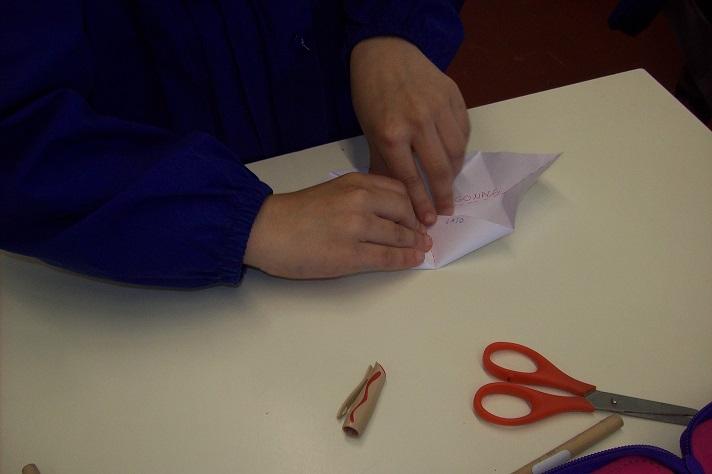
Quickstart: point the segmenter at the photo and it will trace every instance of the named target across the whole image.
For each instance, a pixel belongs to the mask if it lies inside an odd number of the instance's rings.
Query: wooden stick
[[[25,465],[22,469],[22,474],[40,474],[39,470],[35,464],[27,464],[29,465]]]
[[[538,474],[562,464],[572,459],[582,452],[588,449],[622,427],[623,421],[619,415],[611,415],[606,418],[526,465],[513,472],[513,474]]]

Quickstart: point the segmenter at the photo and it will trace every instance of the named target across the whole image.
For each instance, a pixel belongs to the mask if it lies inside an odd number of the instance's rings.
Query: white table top
[[[314,473],[509,472],[605,417],[605,412],[564,414],[530,426],[507,428],[483,423],[472,414],[472,397],[477,387],[492,380],[481,368],[482,348],[496,340],[515,341],[537,349],[569,374],[605,390],[699,408],[712,400],[712,134],[645,72],[638,70],[473,109],[470,149],[564,153],[533,187],[520,205],[515,232],[440,270],[371,274],[326,281],[285,281],[250,271],[239,288],[223,287],[197,291],[170,291],[133,288],[88,279],[7,254],[0,256],[0,472],[17,474],[24,463],[34,462],[45,473],[309,472]],[[254,164],[251,168],[277,191],[293,190],[323,180],[329,171],[367,159],[362,139],[339,142]],[[383,363],[389,377],[369,427],[360,439],[345,437],[335,411],[374,359]],[[623,429],[596,446],[596,450],[631,443],[653,444],[679,454],[680,426],[626,417]],[[518,404],[499,403],[501,410],[522,410]]]

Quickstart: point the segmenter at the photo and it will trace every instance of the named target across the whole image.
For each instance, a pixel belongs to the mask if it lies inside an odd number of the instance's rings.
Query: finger
[[[419,250],[411,248],[399,248],[370,243],[363,243],[358,246],[358,254],[361,267],[360,271],[390,271],[408,269],[419,265],[423,262],[425,254]]]
[[[469,140],[471,128],[469,117],[464,99],[459,89],[455,84],[455,89],[450,96],[450,106],[461,130],[466,140]]]
[[[362,241],[394,247],[403,248],[413,248],[425,252],[429,250],[432,246],[432,239],[427,234],[423,234],[387,219],[375,216],[369,219],[364,237],[362,237]]]
[[[388,176],[389,172],[388,168],[382,157],[376,148],[369,143],[369,173],[376,175]]]
[[[405,187],[400,181],[389,177],[359,173],[350,173],[337,179],[347,180],[349,185],[350,207],[362,216],[375,215],[403,225],[422,234],[427,233],[427,229],[419,220],[415,214]]]
[[[439,116],[436,125],[437,131],[451,164],[453,175],[456,176],[461,169],[464,161],[465,151],[467,141],[458,125],[455,116],[448,110]]]
[[[385,176],[359,172],[349,172],[334,179],[343,180],[354,186],[372,190],[384,190],[399,194],[404,197],[408,197],[405,187],[401,182],[393,178]]]
[[[383,156],[388,157],[386,161],[391,172],[391,175],[401,181],[405,186],[416,214],[420,221],[427,225],[435,224],[436,219],[435,208],[426,190],[423,182],[414,160],[415,160],[407,143],[391,147],[387,150],[380,150]]]
[[[416,216],[407,194],[403,194],[389,190],[383,189],[373,189],[374,197],[371,201],[370,211],[377,216],[402,225],[410,229],[423,231],[422,225]]]
[[[367,179],[363,181],[362,185],[378,189],[385,190],[396,193],[408,199],[408,194],[405,185],[397,179],[383,175],[376,175],[368,174],[370,175],[365,175]]]
[[[436,209],[440,214],[450,215],[453,211],[453,202],[452,183],[454,178],[451,164],[448,158],[436,129],[435,124],[432,123],[423,129],[421,134],[417,135],[414,141],[414,147],[427,176]]]

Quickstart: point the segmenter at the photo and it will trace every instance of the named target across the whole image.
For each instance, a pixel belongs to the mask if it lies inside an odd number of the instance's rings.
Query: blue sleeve
[[[239,282],[243,271],[242,260],[252,223],[264,199],[271,192],[230,151],[210,136],[198,133],[179,137],[165,130],[96,114],[85,99],[91,94],[91,61],[83,31],[79,2],[61,2],[7,2],[0,17],[0,249],[38,258],[57,266],[98,277],[135,284],[177,287],[190,287]]]
[[[463,27],[458,15],[464,0],[345,0],[347,26],[346,37],[346,50],[348,54],[359,41],[376,36],[397,36],[407,40],[417,46],[435,65],[444,70],[454,57],[463,39]]]

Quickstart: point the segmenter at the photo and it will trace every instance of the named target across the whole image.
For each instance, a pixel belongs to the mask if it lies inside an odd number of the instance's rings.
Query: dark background
[[[630,37],[620,32],[610,30],[606,21],[619,0],[467,0],[460,14],[465,27],[465,41],[447,72],[461,88],[468,107],[473,107],[637,68],[644,68],[672,94],[683,67],[682,52],[664,15],[658,15],[650,26],[636,37]]]

